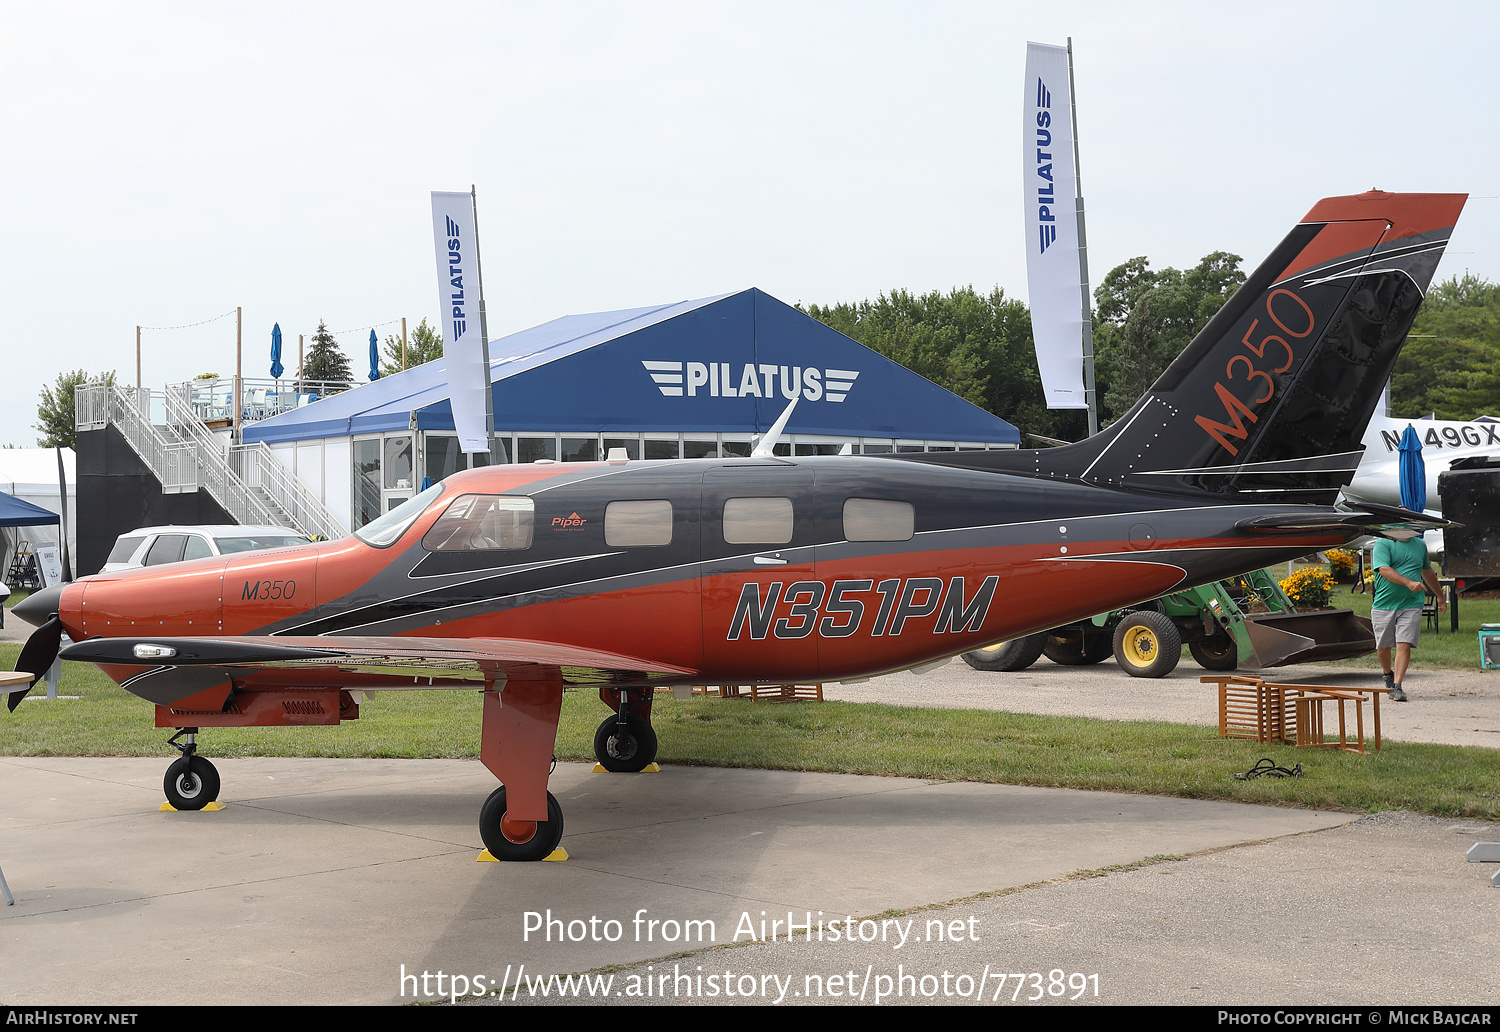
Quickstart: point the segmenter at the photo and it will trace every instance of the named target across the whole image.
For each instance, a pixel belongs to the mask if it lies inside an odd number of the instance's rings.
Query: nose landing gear
[[[196,728],[182,728],[169,740],[169,744],[181,752],[182,756],[168,767],[163,784],[166,799],[173,809],[186,811],[201,810],[216,801],[220,788],[220,778],[216,768],[209,760],[196,754]],[[186,738],[185,742],[179,743],[179,738]]]
[[[600,699],[617,712],[599,725],[594,738],[594,751],[599,764],[607,771],[614,773],[642,771],[656,760],[658,741],[650,720],[652,693],[650,689],[627,689],[605,686],[600,689]]]

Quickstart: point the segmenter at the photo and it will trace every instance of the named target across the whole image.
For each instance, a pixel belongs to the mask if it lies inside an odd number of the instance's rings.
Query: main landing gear
[[[538,861],[548,859],[560,845],[564,824],[561,806],[546,788],[552,765],[563,690],[561,670],[541,667],[530,680],[513,674],[502,691],[486,690],[484,694],[480,760],[503,783],[487,799],[480,810],[479,831],[487,851],[494,859],[504,861]]]
[[[511,817],[508,811],[506,787],[502,785],[491,794],[482,806],[479,822],[481,837],[488,852],[499,861],[543,861],[559,847],[565,822],[560,805],[550,792],[546,793],[547,817],[546,821],[522,820]]]
[[[182,728],[169,740],[169,744],[178,749],[183,755],[167,768],[163,785],[167,801],[175,810],[186,811],[200,810],[216,800],[220,789],[220,777],[214,765],[205,758],[196,754],[196,736],[198,728]],[[187,739],[182,744],[177,741],[181,738]]]
[[[617,712],[600,723],[594,738],[594,751],[599,764],[612,773],[641,772],[656,759],[658,745],[657,738],[650,722],[652,695],[651,689],[627,689],[605,686],[600,689],[600,699]]]

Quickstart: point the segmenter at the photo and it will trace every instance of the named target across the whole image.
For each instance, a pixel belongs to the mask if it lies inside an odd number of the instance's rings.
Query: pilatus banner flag
[[[1022,148],[1029,297],[1035,349],[1048,408],[1088,408],[1083,381],[1082,285],[1077,224],[1068,56],[1067,47],[1028,43]]]
[[[480,290],[473,203],[470,192],[432,192],[432,208],[441,322],[444,344],[444,356],[454,423],[461,449],[467,453],[489,451],[485,393],[490,387],[484,360],[479,306]]]

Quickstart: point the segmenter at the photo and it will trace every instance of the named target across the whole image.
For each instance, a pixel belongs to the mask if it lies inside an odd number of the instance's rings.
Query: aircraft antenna
[[[774,457],[774,450],[795,407],[801,396],[797,394],[762,439],[756,444],[751,453],[752,458],[765,458]]]

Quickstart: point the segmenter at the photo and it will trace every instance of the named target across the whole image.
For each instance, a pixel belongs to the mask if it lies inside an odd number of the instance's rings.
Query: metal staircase
[[[190,405],[187,384],[160,392],[103,384],[78,386],[75,396],[75,428],[81,431],[101,429],[114,424],[161,483],[166,494],[206,491],[237,523],[287,526],[310,536],[338,538],[348,534],[337,519],[262,443],[225,446],[224,440],[206,427]],[[159,398],[161,409],[160,423],[153,416]]]

